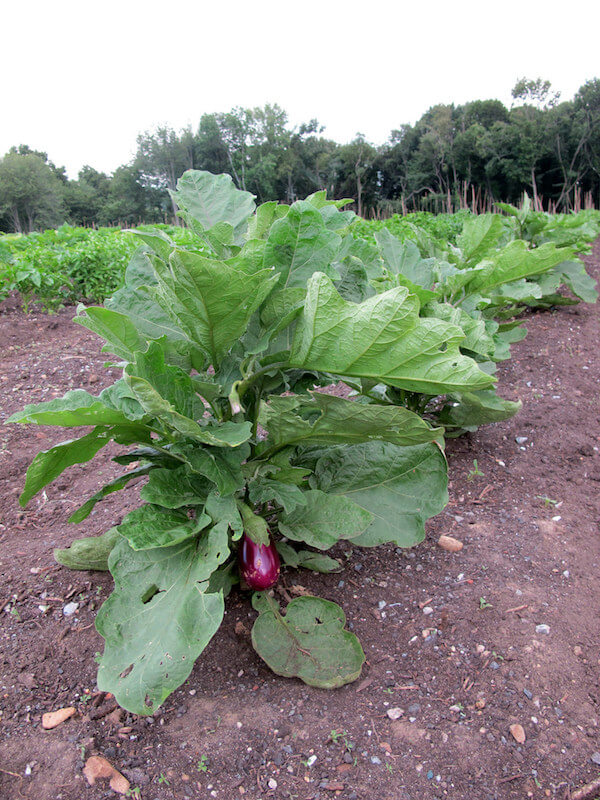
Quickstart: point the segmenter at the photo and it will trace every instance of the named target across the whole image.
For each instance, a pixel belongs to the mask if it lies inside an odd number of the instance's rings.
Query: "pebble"
[[[528,437],[524,436],[518,436],[514,438],[517,444],[521,445],[528,441]]]
[[[396,720],[400,718],[404,714],[404,710],[399,707],[395,707],[387,710],[386,713],[388,717],[392,720]]]
[[[500,667],[500,666],[496,661],[492,661],[490,664],[490,668],[494,670],[498,670]]]
[[[307,760],[306,764],[308,767],[312,767],[316,761],[317,760],[317,756],[315,755],[311,755]]]
[[[597,751],[592,754],[591,759],[592,762],[598,765],[600,765],[600,752],[598,751]]]
[[[459,540],[454,537],[446,535],[441,535],[438,540],[438,546],[443,549],[449,552],[459,552],[463,547],[463,542]]]
[[[424,615],[430,615],[433,613],[434,609],[430,606],[425,606],[422,610]]]
[[[523,692],[528,699],[531,700],[532,700],[533,696],[532,692],[526,688],[522,690],[524,691]]]
[[[268,784],[267,784],[270,789],[276,789],[278,785],[276,780],[272,778],[270,780],[269,778]]]
[[[545,624],[538,624],[535,629],[536,633],[546,635],[550,633],[550,629],[549,625]]]
[[[376,756],[374,756],[370,758],[371,762],[372,763],[376,765],[380,765],[382,763],[380,759]]]
[[[72,615],[78,610],[79,604],[75,602],[70,602],[63,607],[63,613],[66,617]]]
[[[429,770],[426,776],[428,780],[432,780],[434,776],[434,774],[432,770]]]
[[[416,703],[412,704],[408,707],[408,712],[412,714],[415,714],[419,712],[421,708],[419,704]]]
[[[524,743],[526,739],[526,735],[523,727],[520,724],[516,723],[511,725],[509,729],[512,736],[516,741],[520,744]]]

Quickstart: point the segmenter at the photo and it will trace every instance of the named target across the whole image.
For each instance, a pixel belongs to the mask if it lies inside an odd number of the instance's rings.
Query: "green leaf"
[[[469,282],[466,288],[469,293],[477,292],[483,294],[487,293],[502,284],[533,276],[548,271],[573,255],[573,250],[569,248],[556,248],[555,244],[547,243],[532,250],[528,249],[526,243],[520,239],[512,242],[490,257],[489,266],[474,276]]]
[[[76,464],[84,463],[92,459],[96,453],[110,441],[109,429],[99,427],[80,438],[66,441],[36,455],[27,471],[24,490],[19,499],[20,506],[25,507],[31,498],[47,485],[56,479],[65,469]]]
[[[585,302],[590,303],[595,303],[598,298],[598,294],[596,281],[586,272],[584,264],[579,261],[572,260],[563,262],[558,266],[555,269],[574,294]]]
[[[347,256],[342,262],[337,264],[337,268],[340,275],[340,280],[334,283],[338,292],[344,299],[355,303],[359,303],[376,293],[369,282],[367,271],[365,267],[360,260],[352,256]]]
[[[131,419],[119,409],[103,401],[110,398],[114,403],[115,391],[96,397],[81,389],[68,391],[63,397],[38,404],[29,404],[21,411],[15,413],[8,419],[6,423],[33,423],[41,425],[52,425],[66,427],[98,425],[112,425],[129,424]]]
[[[284,507],[285,511],[289,513],[298,505],[302,505],[306,502],[304,494],[296,485],[282,482],[272,478],[267,478],[259,475],[253,480],[248,483],[249,498],[255,504],[260,504],[274,501]]]
[[[321,688],[336,688],[356,680],[359,676],[365,657],[361,646],[356,636],[345,629],[346,618],[341,608],[334,603],[315,597],[298,597],[288,604],[285,616],[281,615],[277,603],[264,595],[256,597],[253,603],[259,614],[252,631],[252,644],[258,654],[276,674],[286,677],[298,677],[307,684]]]
[[[221,222],[226,222],[233,226],[236,243],[241,244],[246,233],[249,219],[255,210],[254,195],[236,188],[230,175],[226,174],[215,175],[207,171],[195,170],[188,170],[178,179],[176,191],[170,193],[179,207],[185,210],[207,230]]]
[[[186,336],[172,317],[157,303],[152,292],[157,282],[155,271],[149,256],[145,248],[140,248],[133,256],[125,272],[125,285],[114,294],[105,304],[108,309],[118,312],[127,318],[144,339],[160,339],[163,335],[170,341],[186,341]]]
[[[170,266],[156,265],[159,283],[155,293],[156,301],[173,317],[192,342],[205,352],[215,368],[226,353],[245,331],[251,316],[264,300],[277,282],[277,276],[270,270],[265,269],[252,274],[245,273],[223,262],[210,259],[192,252],[178,251],[171,257]]]
[[[461,252],[461,266],[466,268],[477,265],[490,251],[494,251],[503,232],[504,228],[501,215],[482,214],[466,218],[461,233],[458,238],[457,243],[458,247]]]
[[[440,320],[419,318],[419,301],[404,288],[395,288],[357,304],[346,302],[337,292],[331,281],[325,275],[317,274],[309,280],[307,297],[303,314],[298,320],[290,360],[290,366],[347,376],[369,378],[412,391],[433,395],[459,390],[485,388],[493,384],[493,379],[481,372],[474,361],[460,353],[459,345],[464,337],[461,329]]]
[[[208,593],[208,582],[213,572],[228,558],[227,533],[210,531],[199,538],[193,538],[172,547],[138,551],[133,550],[122,538],[111,552],[109,566],[115,580],[115,590],[101,608],[96,620],[96,628],[106,641],[104,653],[100,659],[98,686],[101,691],[111,691],[121,706],[130,712],[145,715],[154,713],[160,704],[189,676],[195,661],[218,629],[225,611],[222,593]]]
[[[486,331],[486,321],[472,316],[461,309],[446,303],[437,302],[428,304],[421,312],[423,316],[437,318],[461,328],[465,336],[464,340],[460,344],[461,351],[467,350],[491,358],[495,349],[494,338]]]
[[[279,288],[304,287],[307,281],[314,272],[321,271],[335,279],[339,276],[331,265],[340,247],[341,239],[336,233],[328,230],[322,216],[314,206],[305,201],[298,201],[291,206],[287,215],[273,224],[271,228],[264,256],[264,266],[274,267],[279,277]]]
[[[289,206],[284,204],[280,204],[275,201],[269,201],[262,204],[257,208],[256,213],[250,220],[248,230],[248,239],[263,239],[267,237],[273,223],[287,214],[289,210]]]
[[[306,442],[326,444],[351,444],[375,439],[391,441],[399,445],[411,445],[441,439],[442,432],[440,428],[432,428],[418,415],[401,406],[366,404],[314,391],[309,399],[299,396],[269,397],[269,402],[261,405],[259,423],[269,432],[269,437],[262,445],[262,449]]]
[[[118,527],[119,532],[129,543],[133,550],[144,550],[169,547],[192,537],[212,522],[210,517],[202,511],[195,519],[190,519],[185,513],[164,508],[157,505],[147,504],[133,510],[127,515]]]
[[[208,593],[222,593],[223,598],[227,598],[234,586],[240,582],[236,561],[231,561],[225,566],[212,573],[207,590]]]
[[[214,524],[214,530],[224,530],[226,533],[230,528],[233,533],[232,539],[235,541],[241,537],[244,531],[242,518],[238,509],[236,501],[232,496],[226,497],[219,496],[213,493],[208,498],[205,507],[205,511],[211,518]]]
[[[126,380],[138,400],[147,413],[169,423],[176,430],[185,436],[196,440],[201,443],[217,447],[236,447],[247,441],[251,435],[251,422],[238,423],[230,421],[224,423],[203,426],[175,411],[174,407],[167,401],[144,379],[129,375]]]
[[[163,260],[168,261],[170,254],[176,247],[175,242],[163,231],[159,229],[147,230],[140,230],[132,229],[127,232],[139,238]]]
[[[409,547],[422,541],[425,535],[424,524],[426,519],[440,512],[447,502],[447,463],[438,445],[428,444],[402,448],[386,442],[369,442],[344,448],[333,448],[318,460],[312,484],[329,496],[344,495],[371,515],[371,524],[363,535],[353,539],[353,544],[368,547],[390,542],[402,547]]]
[[[407,280],[409,290],[414,288],[415,292],[420,288],[431,290],[435,280],[435,273],[434,269],[435,259],[431,258],[423,259],[415,242],[409,240],[403,242],[393,236],[387,228],[383,228],[375,233],[375,238],[382,254],[385,265],[394,276],[402,276]]]
[[[151,473],[149,480],[140,492],[140,498],[146,502],[172,509],[176,509],[189,505],[203,505],[212,489],[212,484],[203,477],[193,473],[187,465],[175,469],[154,468]]]
[[[276,548],[284,563],[293,568],[305,568],[317,572],[326,573],[339,572],[342,568],[339,561],[321,553],[305,550],[296,551],[293,547],[286,542],[280,540],[276,542]]]
[[[102,307],[90,307],[84,309],[81,305],[78,309],[78,314],[73,321],[89,329],[105,340],[107,344],[102,348],[103,352],[111,352],[120,358],[133,361],[133,353],[147,349],[147,344],[127,315],[111,309]]]
[[[105,497],[112,493],[121,490],[132,480],[146,475],[154,468],[152,464],[149,464],[130,471],[116,478],[105,485],[97,492],[81,505],[68,519],[68,523],[79,523],[88,517],[95,505]]]
[[[368,529],[373,519],[372,514],[346,497],[333,494],[327,494],[318,490],[311,490],[304,493],[305,504],[297,507],[290,513],[283,513],[279,518],[279,529],[282,534],[292,540],[304,542],[310,546],[323,550],[328,549],[342,539],[355,539]]]
[[[173,446],[170,451],[185,458],[192,471],[207,478],[216,485],[221,495],[230,495],[242,487],[244,482],[241,465],[250,454],[250,447],[246,444],[234,448],[200,447],[195,443],[192,447],[183,444]]]
[[[114,526],[100,536],[92,536],[74,540],[68,548],[54,550],[54,558],[58,563],[71,569],[104,571],[108,571],[108,560],[110,553],[120,537],[118,529]]]
[[[249,538],[258,545],[269,545],[270,541],[269,531],[265,520],[260,516],[254,513],[250,507],[245,503],[238,501],[238,507],[243,521],[244,531]]]
[[[197,387],[188,372],[179,367],[169,365],[165,363],[165,355],[159,343],[151,342],[146,353],[136,353],[134,362],[126,367],[126,375],[141,378],[148,382],[164,400],[168,402],[176,412],[193,420],[197,420],[203,417],[205,406],[202,400],[195,391]],[[129,385],[131,393],[131,383]]]
[[[446,426],[460,428],[465,430],[474,431],[481,425],[488,423],[502,421],[510,418],[520,411],[522,404],[520,400],[516,402],[503,399],[497,396],[493,390],[483,390],[478,392],[458,394],[449,396],[450,405],[446,406],[440,416],[440,422]]]

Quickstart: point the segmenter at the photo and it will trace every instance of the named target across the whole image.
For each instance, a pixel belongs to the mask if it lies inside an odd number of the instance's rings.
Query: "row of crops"
[[[150,715],[189,675],[194,662],[220,627],[227,596],[243,578],[258,616],[251,635],[254,649],[276,673],[329,689],[357,679],[365,656],[339,605],[317,597],[299,596],[282,609],[269,587],[277,581],[280,564],[328,573],[341,569],[338,545],[411,547],[424,539],[426,519],[442,511],[448,499],[444,438],[517,414],[520,404],[497,396],[496,363],[509,358],[511,344],[523,338],[522,311],[597,299],[595,287],[578,256],[600,232],[599,214],[553,216],[503,205],[501,215],[401,218],[367,224],[320,192],[290,206],[267,202],[256,209],[252,195],[236,189],[228,176],[192,171],[182,176],[174,196],[187,232],[146,229],[127,234],[136,244],[119,289],[103,304],[80,309],[75,321],[100,335],[123,375],[96,397],[81,389],[14,414],[8,421],[84,428],[86,432],[37,455],[29,469],[20,501],[23,506],[71,465],[89,461],[111,440],[123,448],[114,460],[124,470],[73,513],[70,521],[81,524],[101,499],[135,482],[141,504],[101,537],[80,539],[55,555],[65,566],[111,570],[116,586],[97,616],[97,629],[106,641],[97,683],[129,711]],[[316,390],[341,382],[351,389],[350,398]]]

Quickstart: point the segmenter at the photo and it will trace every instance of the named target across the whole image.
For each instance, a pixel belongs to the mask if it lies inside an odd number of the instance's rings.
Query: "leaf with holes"
[[[308,596],[296,598],[288,604],[285,615],[282,615],[276,601],[264,594],[255,594],[253,603],[259,615],[252,629],[252,643],[255,650],[275,673],[287,677],[297,677],[309,685],[321,688],[336,688],[356,680],[359,676],[365,656],[357,637],[345,629],[346,618],[342,609],[334,603],[320,598]]]
[[[171,692],[183,683],[190,673],[195,661],[217,630],[223,617],[224,605],[222,592],[208,593],[209,578],[228,557],[227,533],[222,530],[212,530],[199,537],[195,537],[171,547],[136,551],[122,538],[114,548],[109,559],[109,567],[115,581],[115,589],[98,614],[96,628],[106,641],[104,653],[99,661],[98,686],[101,691],[111,691],[122,707],[133,713],[145,715],[152,714]]]

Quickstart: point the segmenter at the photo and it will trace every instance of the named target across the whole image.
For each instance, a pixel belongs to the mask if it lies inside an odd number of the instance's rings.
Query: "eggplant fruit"
[[[268,545],[258,545],[251,538],[244,534],[239,550],[239,561],[241,577],[252,590],[264,590],[274,586],[278,579],[280,570],[280,559],[273,541]]]

